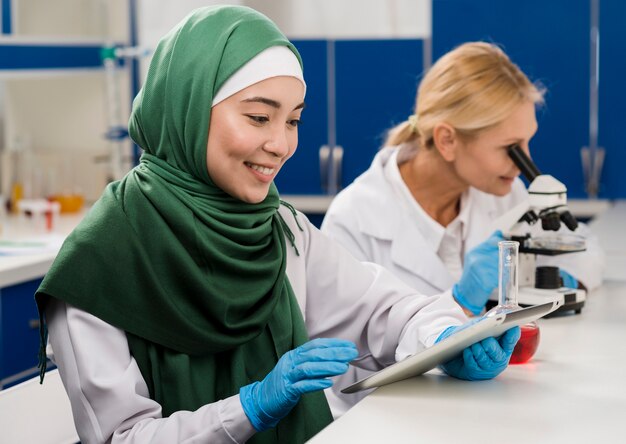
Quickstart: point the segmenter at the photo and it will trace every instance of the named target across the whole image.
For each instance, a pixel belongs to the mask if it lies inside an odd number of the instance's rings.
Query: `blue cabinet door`
[[[600,194],[606,197],[626,199],[626,175],[624,171],[626,164],[626,139],[624,135],[624,128],[626,124],[626,85],[625,81],[626,65],[626,1],[600,1],[600,35],[599,129],[598,142],[605,150],[606,157],[600,183]]]
[[[521,2],[490,0],[433,0],[433,54],[434,60],[456,46],[467,41],[482,40],[500,44],[516,64],[534,81],[539,81],[547,87],[546,104],[538,113],[539,131],[531,142],[531,151],[534,159],[543,172],[553,175],[567,185],[570,197],[586,197],[580,149],[589,143],[589,48],[590,6],[588,0],[528,0]]]
[[[413,111],[417,86],[423,70],[423,41],[416,39],[396,39],[392,40],[346,40],[336,42],[336,110],[337,143],[344,149],[342,184],[345,187],[370,166],[372,160],[384,141],[389,128],[406,119]]]
[[[345,187],[367,168],[384,140],[386,130],[407,117],[412,112],[417,84],[423,68],[423,41],[414,39],[400,40],[343,40],[335,42],[335,113],[336,141],[344,150],[341,175],[341,186]],[[319,152],[320,147],[329,143],[328,126],[328,85],[327,40],[296,41],[295,44],[303,58],[305,79],[307,83],[306,105],[299,134],[299,146],[294,156],[285,165],[275,181],[281,194],[325,194],[321,182]]]
[[[326,48],[327,44],[325,40],[295,40],[294,44],[300,53],[303,61],[305,80],[307,84],[307,88],[301,125],[299,129],[299,142],[297,150],[293,156],[284,166],[276,178],[275,182],[280,194],[297,194],[318,195],[323,194],[320,175],[319,154],[320,147],[328,143],[327,124],[327,69]]]
[[[34,296],[41,280],[35,280],[0,289],[0,379],[4,381],[30,369],[36,368],[38,361],[39,340],[38,317]],[[34,371],[27,376],[31,376],[36,372]]]

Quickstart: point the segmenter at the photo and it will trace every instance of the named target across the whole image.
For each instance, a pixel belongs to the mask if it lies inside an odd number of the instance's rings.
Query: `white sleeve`
[[[342,246],[308,224],[309,243],[306,253],[307,292],[306,317],[307,327],[311,337],[336,337],[354,341],[359,349],[359,356],[353,364],[369,370],[377,370],[394,363],[398,359],[432,345],[440,333],[450,325],[460,325],[468,319],[449,294],[426,296],[409,287],[387,270],[376,264],[358,261]]]
[[[166,418],[162,417],[162,407],[149,397],[148,389],[135,360],[130,354],[126,337],[124,332],[83,311],[51,298],[46,314],[50,344],[64,385],[69,397],[78,434],[83,443],[191,443],[203,442],[220,443],[243,443],[252,436],[255,432],[243,410],[238,395],[204,406],[195,411],[179,411]]]

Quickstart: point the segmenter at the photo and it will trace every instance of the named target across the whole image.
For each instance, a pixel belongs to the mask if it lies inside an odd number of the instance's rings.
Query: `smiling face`
[[[454,150],[453,167],[458,177],[468,185],[487,193],[499,196],[504,196],[510,192],[514,179],[521,173],[508,155],[508,147],[513,144],[518,144],[529,156],[529,142],[536,132],[538,127],[535,115],[535,105],[529,101],[521,104],[504,120],[499,124],[483,132],[466,142],[458,141],[458,145]]]
[[[212,108],[207,147],[207,164],[209,175],[216,185],[231,196],[248,203],[258,203],[263,201],[268,194],[270,185],[283,165],[294,153],[298,142],[298,126],[303,106],[304,84],[294,77],[281,76],[267,79],[252,85],[225,99]]]

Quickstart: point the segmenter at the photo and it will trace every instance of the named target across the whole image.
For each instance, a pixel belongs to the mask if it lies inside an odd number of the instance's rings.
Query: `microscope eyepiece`
[[[508,154],[515,164],[520,170],[521,172],[528,181],[531,182],[538,176],[542,174],[534,163],[526,154],[518,144],[514,144],[508,147]]]
[[[568,211],[565,211],[560,213],[560,219],[567,227],[569,230],[574,231],[578,227],[578,223],[575,217]]]

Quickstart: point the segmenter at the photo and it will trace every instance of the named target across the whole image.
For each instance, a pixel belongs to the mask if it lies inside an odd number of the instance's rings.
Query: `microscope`
[[[579,314],[586,301],[586,292],[582,289],[563,287],[558,267],[550,266],[537,266],[536,255],[545,255],[552,256],[580,252],[586,249],[585,238],[559,229],[564,225],[572,232],[577,229],[578,223],[566,206],[566,186],[551,175],[542,174],[533,162],[518,145],[511,145],[508,149],[508,154],[530,184],[528,188],[528,199],[494,221],[493,230],[500,229],[505,238],[519,242],[519,282],[518,303],[522,306],[534,305],[554,301],[561,301],[562,305],[557,311],[573,311]],[[540,221],[543,232],[531,228]],[[497,292],[490,297],[497,300]]]

